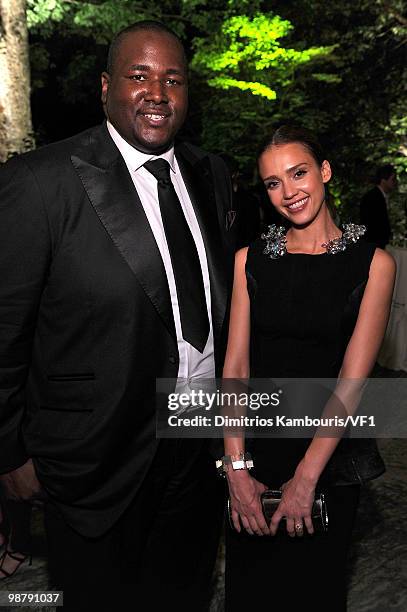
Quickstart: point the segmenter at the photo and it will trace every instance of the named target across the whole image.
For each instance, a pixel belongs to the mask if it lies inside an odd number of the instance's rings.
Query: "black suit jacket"
[[[41,483],[74,528],[87,535],[97,536],[108,529],[135,495],[146,474],[156,450],[155,425],[155,378],[160,377],[176,378],[179,360],[170,297],[164,267],[148,221],[123,159],[103,124],[66,140],[9,160],[0,170],[0,284],[0,471],[7,472],[32,457]],[[197,216],[206,249],[210,278],[216,366],[220,375],[227,332],[227,315],[233,267],[233,242],[226,226],[226,215],[231,206],[231,189],[223,161],[188,144],[176,145],[176,156]]]
[[[365,225],[367,229],[365,236],[367,241],[373,243],[384,249],[390,240],[391,232],[386,201],[380,189],[376,186],[364,195],[361,200],[360,209],[360,217],[361,223]]]

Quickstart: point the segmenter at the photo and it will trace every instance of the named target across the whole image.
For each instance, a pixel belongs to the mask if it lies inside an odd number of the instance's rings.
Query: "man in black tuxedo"
[[[388,198],[391,192],[395,189],[397,182],[394,166],[386,165],[378,168],[376,174],[375,187],[369,191],[362,197],[360,207],[360,219],[362,224],[366,226],[367,230],[365,235],[365,239],[381,248],[385,248],[389,241],[391,236],[391,231],[387,206]]]
[[[234,254],[226,219],[231,208],[231,188],[223,161],[186,143],[173,143],[187,113],[187,68],[183,47],[175,34],[158,22],[140,22],[118,33],[110,48],[107,72],[102,74],[102,98],[108,122],[75,136],[10,160],[0,171],[1,312],[0,333],[0,473],[7,496],[22,499],[44,497],[52,584],[64,590],[65,611],[110,610],[119,604],[133,604],[135,609],[205,610],[222,514],[222,491],[204,440],[156,440],[156,378],[209,378],[221,372],[227,329],[227,309]],[[176,240],[164,222],[162,192],[171,191],[172,207],[177,207]],[[193,245],[183,254],[184,273],[191,285],[188,297],[177,267],[182,264],[173,242]],[[156,176],[156,158],[166,177]]]

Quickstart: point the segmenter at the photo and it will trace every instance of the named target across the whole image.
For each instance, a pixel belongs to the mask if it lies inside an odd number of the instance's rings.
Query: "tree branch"
[[[382,5],[385,10],[391,15],[402,25],[406,27],[407,27],[407,18],[405,17],[392,7],[388,2],[384,1],[382,1]]]

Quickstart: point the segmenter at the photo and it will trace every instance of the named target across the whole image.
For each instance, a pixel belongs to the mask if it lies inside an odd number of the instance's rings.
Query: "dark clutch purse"
[[[319,493],[314,500],[311,512],[311,516],[315,532],[326,532],[328,529],[328,515],[325,497],[323,493]],[[267,489],[261,496],[261,500],[263,513],[267,523],[269,523],[281,500],[282,492],[281,490],[275,490]],[[230,498],[228,498],[228,516],[230,525],[234,530],[234,527],[231,515],[231,507]],[[285,523],[283,519],[279,524],[279,530],[285,530]]]

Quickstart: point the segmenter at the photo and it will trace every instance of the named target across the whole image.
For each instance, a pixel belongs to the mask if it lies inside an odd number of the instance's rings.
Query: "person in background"
[[[260,209],[258,201],[246,184],[235,159],[228,154],[219,154],[228,168],[231,177],[233,194],[233,210],[236,217],[234,221],[236,225],[235,231],[236,237],[236,250],[248,245],[257,237],[260,231]]]
[[[393,166],[389,164],[378,167],[375,178],[375,186],[362,197],[360,205],[360,222],[367,227],[365,238],[368,242],[375,243],[378,247],[383,248],[389,243],[391,235],[391,230],[388,212],[388,201],[390,195],[397,185],[397,178],[395,170]]]

